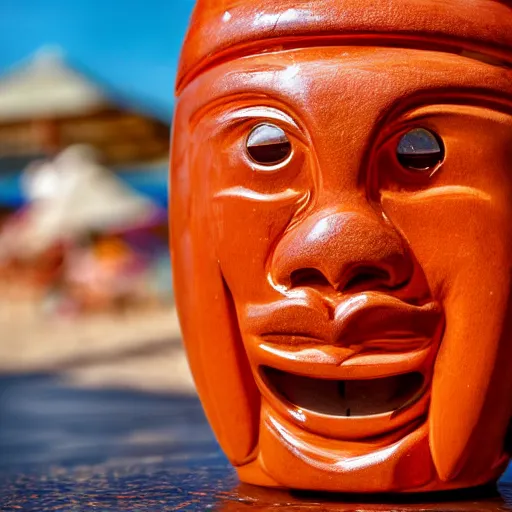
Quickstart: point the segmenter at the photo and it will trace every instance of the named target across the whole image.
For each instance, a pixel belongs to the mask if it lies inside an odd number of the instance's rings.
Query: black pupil
[[[270,124],[263,124],[254,128],[249,135],[247,142],[247,151],[252,160],[259,164],[266,165],[275,165],[285,160],[291,154],[291,144],[283,130],[277,126]]]
[[[399,142],[397,149],[397,157],[399,162],[403,167],[414,170],[431,170],[441,163],[444,157],[444,150],[440,138],[432,132],[422,128],[418,128],[410,131],[403,135]]]

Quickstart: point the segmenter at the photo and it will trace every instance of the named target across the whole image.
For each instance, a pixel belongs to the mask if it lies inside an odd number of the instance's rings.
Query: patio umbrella
[[[108,169],[100,165],[95,158],[95,152],[90,147],[78,145],[66,149],[53,160],[32,164],[26,171],[23,180],[24,191],[29,201],[29,205],[9,222],[0,236],[0,256],[15,253],[19,255],[34,256],[57,243],[64,243],[76,241],[93,232],[105,232],[120,231],[153,219],[159,209],[153,202],[130,189]]]
[[[64,59],[60,53],[53,51],[40,51],[32,58],[0,77],[0,156],[33,155],[52,155],[71,145],[79,143],[86,143],[100,150],[104,161],[111,165],[124,165],[128,163],[165,159],[168,152],[169,126],[156,117],[156,109],[146,108],[139,99],[122,97],[119,93],[101,82],[95,77],[76,68]]]

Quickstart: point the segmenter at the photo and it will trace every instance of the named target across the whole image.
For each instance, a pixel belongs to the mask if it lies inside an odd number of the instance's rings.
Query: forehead
[[[417,95],[442,92],[454,95],[472,94],[487,95],[492,98],[498,94],[502,97],[512,96],[512,73],[510,69],[488,64],[476,59],[448,53],[409,49],[366,47],[337,47],[304,48],[261,54],[228,61],[207,71],[195,79],[182,93],[178,102],[178,115],[201,117],[202,111],[213,105],[217,108],[240,97],[252,96],[254,100],[260,99],[262,103],[279,101],[312,117],[325,120],[335,112],[348,116],[380,111],[400,101]]]

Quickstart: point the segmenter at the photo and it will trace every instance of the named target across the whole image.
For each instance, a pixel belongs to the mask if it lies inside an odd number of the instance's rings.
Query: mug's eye
[[[266,166],[273,166],[282,162],[290,156],[292,149],[291,144],[285,132],[279,127],[275,125],[265,123],[257,126],[252,129],[247,139],[246,144],[247,153],[255,163]]]
[[[444,146],[440,137],[436,134],[424,128],[416,128],[409,131],[402,136],[398,144],[396,152],[399,163],[405,168],[417,171],[430,171],[437,167],[444,159]]]

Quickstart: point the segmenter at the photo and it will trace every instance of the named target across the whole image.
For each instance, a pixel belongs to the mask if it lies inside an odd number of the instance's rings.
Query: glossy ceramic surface
[[[512,356],[511,332],[512,206],[512,29],[512,7],[500,1],[326,1],[322,2],[204,1],[197,5],[182,55],[173,137],[171,203],[172,255],[177,302],[190,363],[207,416],[223,449],[243,481],[262,485],[342,492],[397,492],[430,491],[475,486],[496,479],[509,459],[503,447],[511,414],[512,378],[508,366]]]

